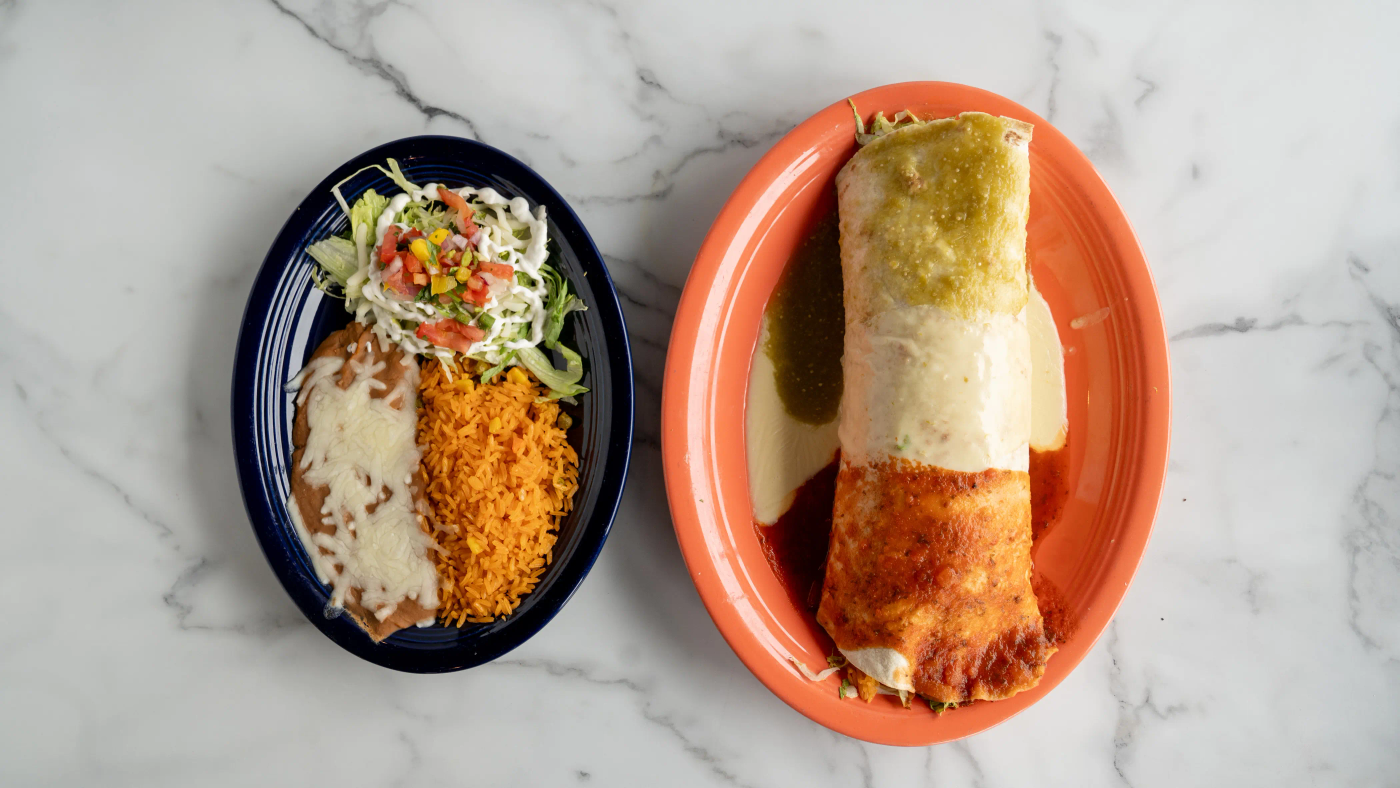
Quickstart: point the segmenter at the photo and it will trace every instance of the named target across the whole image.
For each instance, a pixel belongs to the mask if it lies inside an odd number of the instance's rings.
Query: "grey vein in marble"
[[[355,35],[360,41],[365,54],[357,54],[350,46],[334,40],[337,32],[323,32],[306,19],[278,0],[268,0],[279,13],[296,22],[315,40],[325,45],[340,55],[353,66],[388,83],[398,97],[413,107],[429,121],[439,117],[449,118],[463,124],[474,139],[482,140],[476,125],[461,113],[426,102],[412,90],[405,75],[375,52],[367,27],[376,17],[395,2],[384,2],[356,7],[360,11],[351,22]]]
[[[512,667],[535,671],[541,670],[554,677],[582,681],[595,686],[625,689],[640,698],[638,709],[643,718],[668,732],[677,739],[685,752],[707,767],[709,771],[726,783],[741,788],[754,788],[750,784],[740,781],[736,774],[723,767],[721,759],[706,748],[694,742],[671,717],[651,710],[649,689],[635,681],[625,678],[606,679],[597,677],[586,667],[551,660],[535,659],[530,660],[506,658],[494,661],[493,666]]]

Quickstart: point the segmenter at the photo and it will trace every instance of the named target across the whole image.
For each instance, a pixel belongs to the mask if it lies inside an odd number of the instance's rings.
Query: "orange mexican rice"
[[[431,508],[433,535],[442,549],[437,554],[437,568],[441,583],[439,617],[447,625],[488,622],[513,611],[536,585],[551,560],[559,522],[571,507],[577,484],[577,456],[559,425],[560,409],[557,402],[542,400],[547,391],[518,366],[486,386],[461,375],[450,380],[437,360],[423,364],[417,439],[423,450],[422,469],[427,500]]]

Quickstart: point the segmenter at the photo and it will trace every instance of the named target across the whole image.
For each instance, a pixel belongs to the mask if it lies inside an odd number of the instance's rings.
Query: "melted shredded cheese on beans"
[[[415,441],[416,411],[413,405],[419,378],[417,364],[411,362],[394,390],[380,399],[370,395],[387,387],[374,376],[386,367],[382,359],[368,365],[338,357],[324,357],[313,360],[290,384],[301,389],[298,405],[307,409],[310,432],[301,463],[307,484],[329,489],[321,514],[323,526],[334,526],[334,533],[313,532],[304,521],[295,500],[288,502],[293,520],[321,581],[332,585],[331,605],[342,608],[350,588],[361,588],[360,603],[383,622],[405,598],[412,598],[428,610],[438,605],[438,580],[434,561],[429,556],[433,541],[420,527],[411,485],[422,455]],[[335,382],[347,362],[355,375],[352,383],[343,390]]]

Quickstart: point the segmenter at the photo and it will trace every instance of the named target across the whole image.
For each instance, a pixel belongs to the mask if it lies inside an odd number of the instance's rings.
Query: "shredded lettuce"
[[[450,219],[445,208],[440,207],[434,208],[432,203],[418,203],[410,202],[394,217],[394,221],[417,229],[425,235],[430,235],[439,228],[449,227]]]
[[[516,358],[551,390],[550,398],[555,399],[573,396],[587,392],[587,388],[578,384],[583,374],[581,358],[576,352],[556,342],[555,348],[565,359],[567,366],[565,371],[556,370],[546,355],[536,347],[523,348],[517,351]]]
[[[897,112],[893,119],[887,119],[882,111],[878,112],[872,120],[868,131],[865,123],[853,101],[848,99],[854,115],[857,129],[856,138],[858,144],[863,146],[889,133],[911,125],[919,125],[926,122],[907,110]]]
[[[830,667],[820,672],[814,672],[798,659],[788,656],[789,659],[809,681],[822,682],[833,675],[841,669],[835,666]]]
[[[331,190],[333,195],[347,216],[351,218],[353,227],[354,218],[352,214],[352,210],[341,193],[340,187],[364,172],[371,170],[378,170],[387,176],[401,189],[407,192],[418,191],[418,186],[407,180],[395,159],[387,159],[389,170],[379,165],[369,165],[354,172],[333,186]],[[370,189],[367,194],[374,193]],[[377,219],[378,214],[373,218]],[[371,221],[370,226],[374,226]]]
[[[402,190],[409,193],[419,191],[419,187],[415,184],[407,180],[403,173],[397,160],[388,157],[387,162],[389,166],[389,170],[376,166],[376,168],[385,173]]]
[[[481,375],[481,383],[488,384],[499,374],[509,366],[516,358],[518,351],[511,351],[505,355],[499,363],[489,369]]]

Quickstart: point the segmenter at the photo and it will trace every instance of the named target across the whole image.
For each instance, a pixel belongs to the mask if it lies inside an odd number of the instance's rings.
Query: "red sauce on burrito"
[[[829,546],[836,478],[839,468],[839,453],[837,458],[798,488],[790,508],[773,525],[754,524],[758,539],[770,566],[794,605],[802,612],[821,642],[829,644],[829,637],[815,620]],[[1032,504],[1033,539],[1038,542],[1062,514],[1069,492],[1066,475],[1069,455],[1067,446],[1052,452],[1031,452],[1029,472]],[[1055,646],[1064,643],[1077,627],[1077,619],[1058,587],[1037,571],[1033,578],[1033,587],[1043,619],[1046,639]]]

